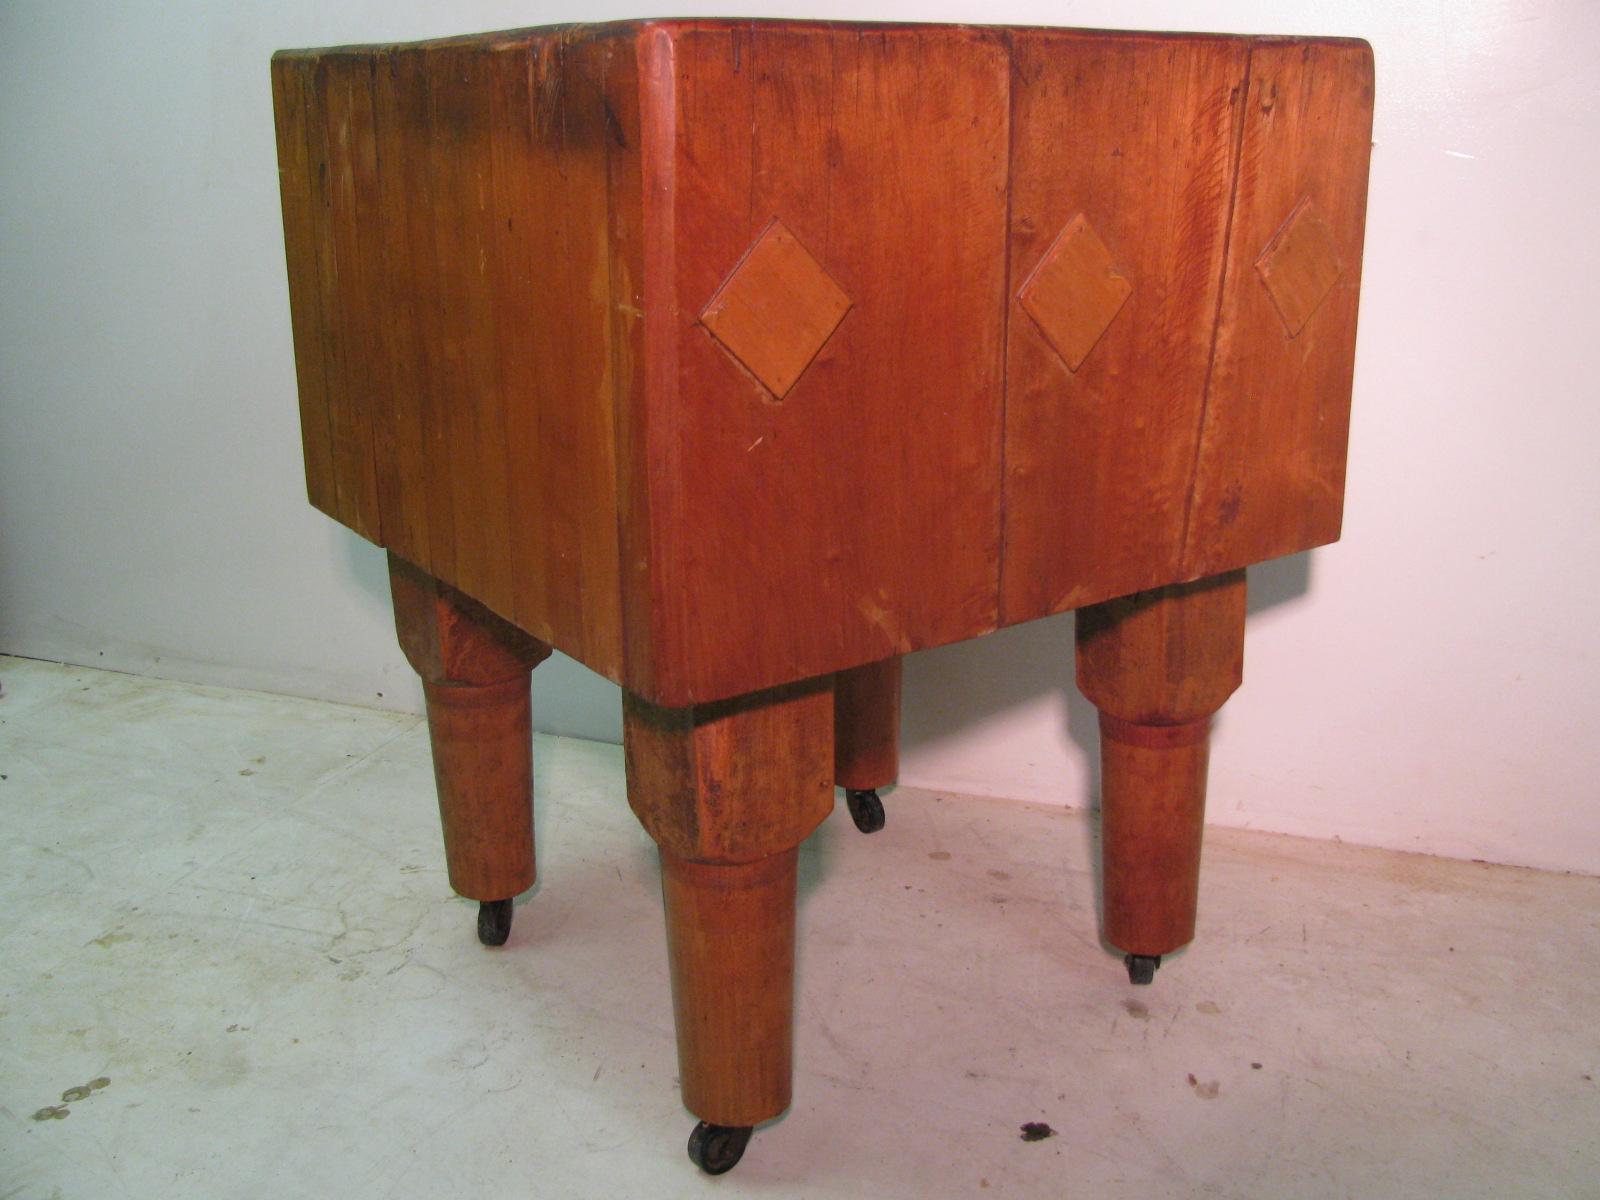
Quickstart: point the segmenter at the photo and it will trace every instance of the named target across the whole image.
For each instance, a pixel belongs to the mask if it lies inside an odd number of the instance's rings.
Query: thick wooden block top
[[[322,510],[651,701],[678,707],[806,678],[1161,584],[1205,576],[1334,540],[1339,535],[1370,137],[1373,63],[1364,42],[950,26],[672,20],[538,29],[406,45],[282,52],[272,64],[308,492]]]

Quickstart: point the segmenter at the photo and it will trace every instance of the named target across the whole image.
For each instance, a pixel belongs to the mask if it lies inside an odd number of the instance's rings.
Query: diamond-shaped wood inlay
[[[700,314],[700,320],[722,346],[779,399],[785,396],[828,340],[852,304],[849,297],[782,223],[774,218]]]
[[[1132,291],[1132,284],[1118,271],[1106,246],[1082,213],[1067,224],[1019,292],[1019,301],[1068,368],[1075,372],[1104,334]]]
[[[1255,264],[1290,338],[1298,335],[1328,296],[1343,270],[1332,230],[1308,198],[1297,206],[1263,251]]]

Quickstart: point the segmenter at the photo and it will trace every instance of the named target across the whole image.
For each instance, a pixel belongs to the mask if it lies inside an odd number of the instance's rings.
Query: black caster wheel
[[[885,823],[885,810],[876,790],[866,790],[846,789],[846,799],[850,814],[858,830],[863,833],[871,833],[883,830]]]
[[[1127,954],[1124,959],[1130,982],[1135,985],[1150,985],[1161,962],[1161,956]]]
[[[689,1138],[687,1148],[689,1158],[704,1174],[717,1175],[730,1171],[741,1159],[753,1131],[752,1127],[734,1127],[711,1124],[703,1121],[696,1125]]]
[[[508,939],[513,917],[513,900],[509,899],[481,901],[478,917],[478,936],[481,943],[486,946],[495,947],[503,946]]]

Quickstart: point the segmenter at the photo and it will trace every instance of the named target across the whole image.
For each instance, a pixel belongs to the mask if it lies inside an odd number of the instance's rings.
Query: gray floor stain
[[[62,1120],[71,1115],[69,1104],[89,1098],[95,1092],[106,1088],[111,1082],[110,1077],[100,1076],[84,1084],[66,1088],[61,1095],[62,1104],[47,1106],[36,1111],[32,1115],[33,1121]]]

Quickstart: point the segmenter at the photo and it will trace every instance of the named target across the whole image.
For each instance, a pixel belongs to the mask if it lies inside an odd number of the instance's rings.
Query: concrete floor
[[[425,730],[415,717],[0,658],[0,1197],[311,1197],[850,1197],[1600,1197],[1600,881],[1233,831],[1210,831],[1197,945],[1164,965],[1153,988],[1134,989],[1097,938],[1091,821],[1081,812],[901,790],[890,795],[888,829],[863,838],[840,808],[804,849],[795,1105],[726,1177],[701,1178],[682,1152],[692,1120],[678,1102],[655,857],[624,802],[622,755],[616,746],[542,737],[536,743],[541,886],[520,902],[510,944],[496,952],[476,944],[473,906],[452,897],[441,866]],[[1047,1121],[1056,1136],[1024,1143],[1019,1126]]]

